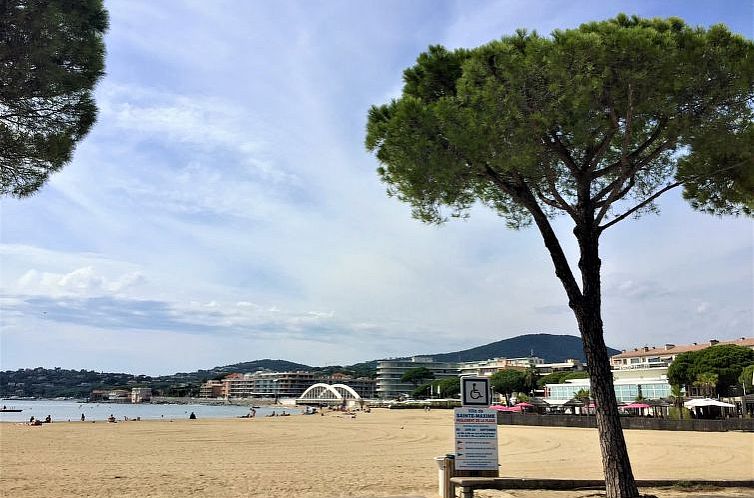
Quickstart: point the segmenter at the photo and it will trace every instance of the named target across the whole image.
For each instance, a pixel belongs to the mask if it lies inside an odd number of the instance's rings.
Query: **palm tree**
[[[537,383],[539,376],[535,367],[531,364],[524,373],[524,377],[523,381],[525,390],[527,394],[533,394],[533,390],[537,388]]]
[[[711,397],[714,395],[718,381],[718,374],[713,373],[709,372],[705,372],[698,375],[696,379],[693,384],[696,387],[700,388],[702,392],[705,397]]]
[[[589,414],[589,405],[591,397],[591,392],[587,389],[582,388],[574,394],[574,398],[582,402],[587,409],[587,414]]]

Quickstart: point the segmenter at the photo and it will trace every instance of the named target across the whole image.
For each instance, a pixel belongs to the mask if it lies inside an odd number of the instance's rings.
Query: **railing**
[[[719,432],[736,431],[754,432],[754,418],[707,419],[691,419],[677,420],[643,417],[620,417],[623,429],[661,430],[684,431]],[[596,420],[594,415],[579,416],[575,415],[547,415],[508,413],[498,412],[498,425],[515,425],[536,426],[596,428]]]
[[[621,365],[612,365],[612,370],[632,370],[643,369],[662,368],[666,368],[670,366],[670,362],[653,362],[651,363],[641,363]]]

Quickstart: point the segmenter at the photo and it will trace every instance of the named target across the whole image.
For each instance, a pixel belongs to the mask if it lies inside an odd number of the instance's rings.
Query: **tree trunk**
[[[601,297],[599,243],[599,229],[595,226],[593,206],[586,204],[579,205],[579,219],[574,232],[580,248],[579,268],[582,276],[581,290],[575,280],[569,264],[556,235],[533,195],[525,185],[511,193],[529,210],[541,234],[554,266],[556,274],[563,286],[577,320],[589,369],[592,394],[596,407],[596,420],[599,436],[605,478],[607,498],[634,498],[640,496],[632,472],[619,417],[608,355],[603,336],[603,323],[601,317]],[[588,199],[588,185],[583,196]]]
[[[603,335],[603,323],[601,317],[601,305],[600,262],[598,247],[598,234],[588,229],[576,228],[574,232],[579,242],[581,256],[579,263],[582,279],[582,298],[580,303],[570,303],[576,316],[583,344],[588,367],[591,389],[591,395],[595,402],[595,413],[605,477],[607,498],[631,498],[639,496],[638,490],[632,472],[619,416],[609,359]]]

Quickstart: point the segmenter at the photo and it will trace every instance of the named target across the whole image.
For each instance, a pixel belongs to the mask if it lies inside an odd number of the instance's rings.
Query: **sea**
[[[19,412],[0,412],[0,422],[28,422],[31,416],[43,421],[49,414],[53,421],[80,421],[82,413],[88,421],[105,421],[111,414],[120,422],[126,417],[133,419],[139,417],[143,420],[163,419],[168,420],[187,419],[192,412],[196,415],[197,419],[214,419],[235,418],[249,414],[250,406],[230,405],[176,404],[157,404],[143,403],[139,404],[111,403],[90,403],[67,400],[0,400],[0,406],[23,410]],[[255,408],[257,417],[263,417],[275,413],[279,415],[284,413],[294,415],[300,414],[302,410],[292,407],[263,406]]]

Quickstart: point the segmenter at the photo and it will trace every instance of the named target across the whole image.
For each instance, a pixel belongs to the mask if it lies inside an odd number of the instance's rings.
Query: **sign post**
[[[488,377],[461,377],[461,391],[462,407],[454,410],[456,452],[455,465],[456,475],[460,475],[484,477],[495,477],[499,476],[497,425],[497,412],[489,408],[491,401],[491,393]]]

